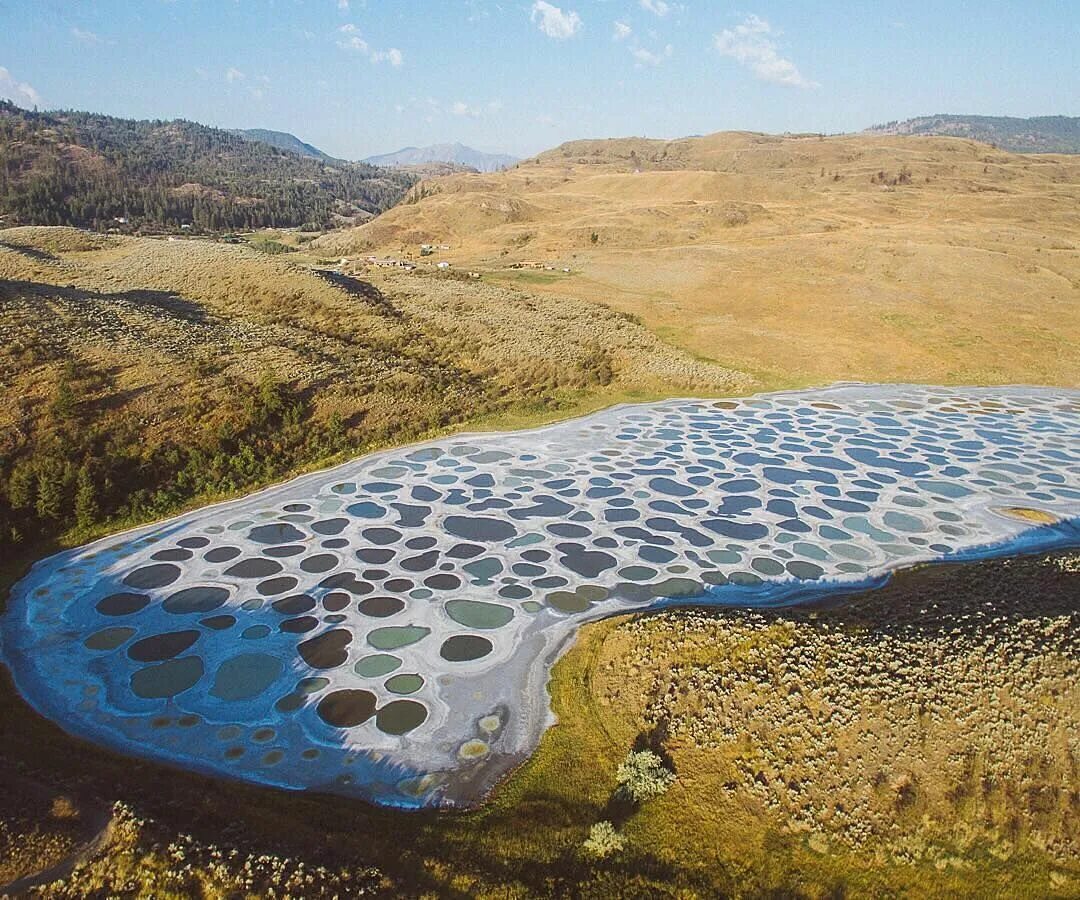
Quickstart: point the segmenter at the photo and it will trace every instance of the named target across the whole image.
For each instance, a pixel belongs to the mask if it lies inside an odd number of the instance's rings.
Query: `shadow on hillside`
[[[191,324],[210,324],[211,317],[203,306],[171,292],[139,289],[107,293],[92,290],[25,280],[0,279],[0,300],[29,299],[55,300],[75,304],[103,304],[116,303],[131,304],[158,318],[180,319]]]
[[[947,634],[955,638],[986,633],[988,628],[1031,618],[1073,616],[1080,612],[1080,569],[1070,568],[1068,550],[974,561],[934,562],[898,572],[879,588],[851,593],[841,593],[810,604],[748,610],[736,608],[707,608],[690,604],[667,613],[704,615],[722,618],[750,614],[771,621],[792,621],[848,630],[854,636],[889,635],[906,639],[931,639]],[[1080,532],[1075,546],[1080,547]]]
[[[58,261],[58,257],[47,251],[32,247],[22,245],[5,241],[0,241],[0,247],[4,248],[42,262],[54,262]]]
[[[351,296],[361,298],[376,309],[380,314],[395,318],[402,318],[403,314],[378,288],[369,282],[331,270],[315,269],[314,273],[328,282],[344,290]]]

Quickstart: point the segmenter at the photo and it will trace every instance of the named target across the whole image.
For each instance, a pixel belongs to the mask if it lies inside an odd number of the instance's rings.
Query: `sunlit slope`
[[[572,272],[530,281],[532,288],[599,301],[641,316],[646,324],[697,354],[766,374],[776,383],[841,379],[1080,384],[1080,160],[1068,156],[1012,154],[962,139],[885,136],[777,137],[743,133],[723,133],[671,142],[630,139],[572,142],[496,175],[456,175],[426,182],[405,202],[369,224],[319,239],[318,248],[334,254],[417,253],[419,243],[450,244],[442,256],[456,264],[502,270],[515,263],[540,263]],[[507,271],[497,277],[529,277]]]
[[[750,378],[694,359],[666,345],[624,315],[587,303],[432,278],[396,279],[385,294],[372,284],[350,279],[329,280],[284,258],[225,244],[104,236],[67,228],[0,229],[0,379],[12,391],[12,401],[0,413],[0,428],[46,415],[62,368],[71,363],[85,383],[95,415],[106,418],[127,410],[138,414],[146,437],[167,439],[193,404],[208,421],[224,414],[251,386],[268,375],[307,396],[324,417],[336,412],[363,431],[437,425],[511,403],[523,395],[534,405],[545,391],[604,389],[723,392],[747,387]]]
[[[186,503],[262,485],[320,461],[408,441],[462,424],[519,426],[626,399],[747,391],[754,380],[666,344],[626,314],[586,301],[415,273],[371,283],[230,244],[106,236],[65,228],[0,228],[0,560],[75,526],[85,532],[171,513]]]

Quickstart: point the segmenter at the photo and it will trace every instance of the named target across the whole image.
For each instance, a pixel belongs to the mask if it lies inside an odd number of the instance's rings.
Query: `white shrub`
[[[627,798],[638,803],[660,796],[665,793],[675,779],[675,775],[664,764],[661,758],[652,751],[645,750],[637,752],[630,752],[623,763],[618,768],[616,776],[619,791]]]
[[[605,820],[592,825],[588,838],[583,842],[582,849],[586,855],[595,859],[603,859],[622,850],[625,844],[625,838],[617,832],[611,822]]]

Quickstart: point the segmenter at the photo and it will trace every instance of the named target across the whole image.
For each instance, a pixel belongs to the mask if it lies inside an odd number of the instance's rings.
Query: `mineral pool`
[[[551,665],[580,624],[599,617],[675,604],[750,605],[788,603],[878,583],[891,571],[922,561],[979,557],[1080,543],[1080,392],[1031,388],[957,389],[908,386],[839,385],[831,389],[729,400],[680,400],[629,406],[527,432],[456,437],[370,456],[230,502],[208,507],[42,560],[14,589],[3,629],[3,652],[19,690],[35,707],[71,732],[120,750],[207,772],[288,788],[336,792],[396,806],[462,805],[480,801],[496,781],[531,752],[552,720],[545,687]]]

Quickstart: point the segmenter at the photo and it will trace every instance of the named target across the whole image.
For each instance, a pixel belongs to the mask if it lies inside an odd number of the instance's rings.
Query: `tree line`
[[[0,446],[0,551],[46,541],[74,528],[87,533],[108,522],[141,521],[170,512],[192,497],[232,492],[249,485],[274,480],[299,463],[336,454],[349,445],[348,429],[340,416],[314,418],[309,397],[266,374],[255,384],[236,384],[226,416],[213,428],[184,429],[174,439],[148,445],[141,422],[129,414],[106,424],[87,406],[88,374],[71,359],[60,370],[45,416],[20,440],[5,440]],[[198,421],[200,411],[191,409],[189,419]]]
[[[122,225],[129,230],[176,230],[185,224],[198,231],[214,232],[272,227],[330,227],[338,216],[374,215],[397,203],[417,180],[413,176],[360,163],[328,162],[298,155],[225,131],[186,121],[137,121],[77,111],[31,112],[0,100],[0,212],[13,224],[69,225],[102,230]]]

